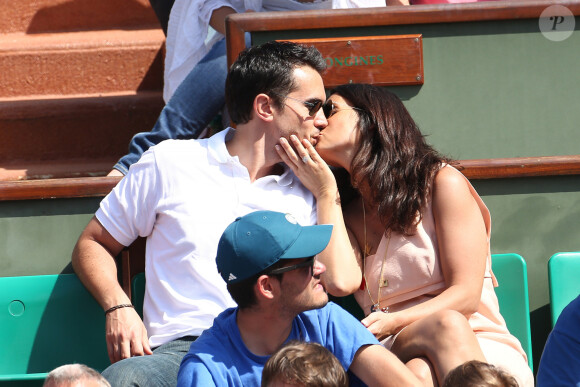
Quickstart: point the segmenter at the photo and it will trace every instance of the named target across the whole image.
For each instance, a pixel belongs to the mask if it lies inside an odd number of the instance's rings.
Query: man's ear
[[[269,121],[273,120],[273,114],[275,109],[272,104],[273,104],[272,98],[265,94],[261,93],[256,96],[254,100],[253,108],[256,116],[265,121]]]
[[[276,288],[279,288],[279,283],[276,278],[267,275],[263,275],[258,278],[256,284],[255,289],[257,297],[260,298],[271,300],[274,298],[276,292]]]

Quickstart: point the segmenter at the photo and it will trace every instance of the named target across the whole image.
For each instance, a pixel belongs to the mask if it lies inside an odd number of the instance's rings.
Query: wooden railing
[[[498,179],[525,177],[550,176],[567,175],[576,175],[580,174],[580,155],[572,155],[570,156],[557,156],[535,157],[483,159],[471,160],[461,160],[460,165],[464,168],[461,172],[469,179],[487,179],[500,178]]]
[[[371,27],[412,24],[444,23],[539,18],[542,12],[551,4],[558,4],[566,7],[575,15],[580,15],[580,2],[576,0],[514,0],[510,1],[496,1],[460,4],[441,4],[399,7],[369,8],[331,10],[268,12],[256,12],[233,14],[226,18],[226,30],[228,62],[230,65],[245,46],[245,32],[275,31],[290,30],[310,30],[355,27]]]
[[[120,180],[120,177],[85,177],[83,178],[43,179],[35,180],[7,181],[0,182],[0,201],[19,200],[46,199],[69,198],[96,197],[105,197]]]
[[[468,179],[498,179],[524,177],[567,175],[580,175],[580,154],[570,156],[557,156],[464,160],[458,162],[462,172]],[[0,201],[43,199],[94,197],[105,197],[118,182],[121,177],[87,177],[85,178],[74,178],[35,180],[13,181],[0,182]]]

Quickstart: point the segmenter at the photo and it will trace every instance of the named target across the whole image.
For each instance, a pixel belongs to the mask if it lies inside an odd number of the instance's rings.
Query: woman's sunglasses
[[[362,111],[364,110],[354,107],[347,107],[339,108],[335,105],[333,101],[329,99],[325,102],[317,99],[310,101],[306,101],[287,96],[284,97],[279,95],[281,97],[290,99],[301,103],[308,108],[308,113],[310,117],[314,117],[321,108],[322,108],[324,114],[327,119],[338,112],[344,110],[355,110]]]
[[[337,107],[332,100],[328,99],[322,106],[323,112],[324,114],[327,119],[329,118],[338,112],[344,110],[350,110],[365,111],[363,110],[355,107],[349,106],[341,108]]]
[[[364,110],[354,107],[350,107],[338,108],[331,99],[324,102],[320,100],[310,101],[305,101],[297,99],[292,97],[286,96],[286,98],[299,102],[309,109],[308,112],[310,117],[314,117],[321,108],[322,108],[324,114],[327,119],[336,113],[342,110],[355,110],[362,111]]]

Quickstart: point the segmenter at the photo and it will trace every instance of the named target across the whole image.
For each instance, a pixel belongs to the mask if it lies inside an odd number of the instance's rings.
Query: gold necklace
[[[391,237],[391,233],[389,231],[385,253],[382,260],[380,275],[378,282],[377,301],[375,302],[372,297],[366,276],[366,259],[369,254],[369,248],[367,244],[366,216],[366,213],[364,204],[364,200],[361,195],[363,214],[364,245],[363,250],[363,277],[365,282],[365,286],[368,294],[371,301],[372,305],[370,309],[371,313],[379,310],[385,313],[388,313],[388,307],[380,308],[380,292],[382,287],[388,287],[388,280],[384,278],[384,269],[390,241]]]

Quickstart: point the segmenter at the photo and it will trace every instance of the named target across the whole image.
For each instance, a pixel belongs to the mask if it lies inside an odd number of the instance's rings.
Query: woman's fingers
[[[285,149],[283,149],[281,145],[275,145],[275,149],[282,160],[282,161],[288,165],[290,161]]]
[[[292,144],[285,138],[279,138],[280,145],[276,147],[276,149],[284,162],[288,163],[290,160],[296,167],[300,167],[300,164],[306,164],[312,160],[311,156],[300,141],[295,135],[291,135],[290,140]],[[304,141],[308,142],[307,140]]]
[[[378,317],[377,312],[373,312],[363,319],[361,321],[364,326],[368,328],[371,324],[378,320]]]
[[[300,162],[301,163],[302,162],[300,157],[290,144],[286,138],[281,137],[279,141],[282,149],[282,152],[276,148],[281,156],[286,156],[286,158],[282,157],[285,162],[290,161],[296,165]]]
[[[373,313],[372,313],[360,322],[364,323],[363,324],[375,337],[380,338],[383,336],[382,328],[381,319],[382,316],[380,316],[376,314],[377,312]]]
[[[303,138],[302,143],[302,144],[312,160],[313,161],[317,163],[323,161],[313,145],[307,140]]]
[[[297,154],[302,162],[305,164],[312,160],[310,154],[307,150],[304,145],[304,143],[306,143],[310,144],[308,140],[304,139],[301,142],[296,135],[291,135],[289,140],[293,143],[292,144],[296,150]]]
[[[295,135],[291,135],[289,139],[280,138],[279,143],[275,148],[283,162],[285,162],[293,171],[305,187],[309,189],[314,195],[318,199],[327,194],[336,195],[337,191],[336,182],[334,176],[326,163],[320,157],[312,145],[308,140],[304,140],[300,141]]]
[[[279,139],[279,145],[276,145],[276,149],[282,160],[292,168],[296,172],[297,170],[306,171],[311,171],[311,173],[319,173],[324,172],[327,168],[326,164],[320,156],[312,144],[306,139],[301,140],[295,135],[291,135],[289,140],[283,137]],[[304,170],[303,166],[309,167]]]

